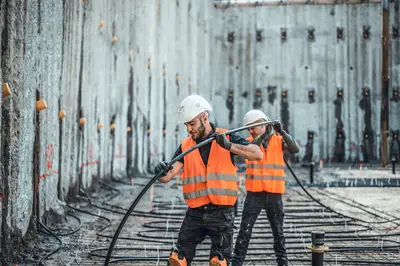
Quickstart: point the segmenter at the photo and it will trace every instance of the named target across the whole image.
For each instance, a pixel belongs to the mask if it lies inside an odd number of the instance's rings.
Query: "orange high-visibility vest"
[[[237,199],[238,190],[236,173],[237,168],[231,161],[230,151],[227,150],[218,145],[215,140],[212,141],[207,166],[205,166],[198,149],[193,151],[184,157],[184,167],[181,176],[183,184],[183,193],[184,199],[190,208],[196,208],[211,203],[218,205],[228,205],[233,206]],[[182,153],[197,144],[190,136],[182,141]],[[227,130],[216,128],[216,132],[225,132]]]
[[[272,193],[283,194],[285,191],[284,166],[282,136],[277,134],[270,137],[267,149],[260,145],[260,148],[263,154],[263,160],[253,161],[246,160],[246,175],[245,186],[248,191],[257,192],[265,191]],[[250,137],[246,139],[253,142],[253,138]]]

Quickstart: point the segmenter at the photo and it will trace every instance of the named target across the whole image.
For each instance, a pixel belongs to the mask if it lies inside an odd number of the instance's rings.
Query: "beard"
[[[201,121],[200,120],[200,125],[198,129],[197,128],[197,133],[194,135],[192,135],[192,138],[195,140],[203,139],[205,136],[205,126],[203,122]]]

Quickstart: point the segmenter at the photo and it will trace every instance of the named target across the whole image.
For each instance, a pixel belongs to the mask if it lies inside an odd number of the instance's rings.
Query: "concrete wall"
[[[1,251],[4,262],[21,239],[28,236],[28,230],[35,232],[35,216],[45,220],[51,212],[63,214],[62,203],[73,198],[81,190],[96,189],[100,180],[150,173],[155,164],[163,159],[170,160],[179,142],[187,134],[183,125],[177,126],[176,108],[182,99],[192,93],[199,93],[211,101],[214,107],[212,118],[219,127],[233,128],[242,125],[243,114],[254,107],[263,109],[274,119],[281,119],[286,127],[304,147],[309,129],[314,131],[314,157],[332,158],[333,154],[337,123],[335,115],[340,115],[346,136],[346,157],[359,157],[364,123],[364,112],[359,106],[363,86],[370,88],[371,102],[371,115],[367,117],[374,132],[374,152],[378,155],[380,110],[381,29],[379,5],[271,7],[215,9],[211,2],[183,0],[169,1],[154,0],[82,1],[43,0],[37,1],[8,0],[0,2],[0,38],[2,46],[0,79],[10,85],[12,94],[1,101],[0,167]],[[392,39],[391,87],[399,86],[398,39]],[[400,104],[390,101],[390,129],[400,129]],[[340,110],[334,106],[338,87],[343,88],[344,100]],[[36,113],[36,101],[41,98],[47,102],[47,109]],[[307,31],[312,25],[315,29],[315,41],[307,41]],[[369,40],[362,39],[363,25],[371,26]],[[336,40],[336,27],[344,27],[344,40]],[[391,15],[391,24],[399,24],[399,10]],[[315,89],[315,103],[308,103],[308,91]],[[281,28],[287,28],[287,41],[281,42]],[[227,41],[228,32],[235,32],[235,40],[231,43]],[[256,32],[263,30],[261,43],[256,41]],[[65,110],[66,118],[59,119],[59,110]],[[282,91],[287,91],[287,99],[281,97]],[[82,117],[86,122],[82,127],[79,123]]]
[[[373,151],[375,155],[379,154],[381,62],[381,25],[380,6],[376,4],[360,5],[312,6],[290,6],[247,8],[229,8],[225,10],[219,9],[220,16],[214,22],[218,37],[213,43],[220,55],[220,74],[216,79],[215,87],[219,90],[222,98],[226,98],[229,90],[233,90],[234,100],[234,119],[232,124],[224,123],[224,126],[235,127],[239,125],[244,114],[251,108],[255,107],[263,110],[273,119],[284,120],[285,128],[294,135],[304,148],[307,141],[308,131],[314,131],[314,158],[332,159],[335,147],[336,129],[338,122],[335,116],[336,108],[334,102],[337,97],[338,87],[343,90],[343,101],[341,105],[341,119],[346,140],[345,145],[347,159],[361,158],[360,149],[363,138],[363,130],[370,122],[374,142]],[[364,120],[365,112],[359,107],[364,86],[369,88],[372,113]],[[370,36],[367,40],[363,38],[363,26],[370,26]],[[234,32],[235,39],[232,44],[225,41],[229,32]],[[337,27],[343,28],[343,40],[337,40]],[[282,91],[287,91],[288,106],[283,106]],[[262,41],[256,42],[256,30],[262,31]],[[286,41],[281,40],[282,28],[286,29],[287,35]],[[314,89],[315,102],[310,102],[308,95]],[[310,40],[308,36],[310,28],[314,30],[314,39]],[[393,130],[399,127],[398,122],[392,122]],[[255,94],[257,87],[260,91],[260,101]],[[301,149],[300,157],[304,156],[306,149]],[[287,109],[287,120],[282,116]],[[225,119],[229,114],[223,113]]]

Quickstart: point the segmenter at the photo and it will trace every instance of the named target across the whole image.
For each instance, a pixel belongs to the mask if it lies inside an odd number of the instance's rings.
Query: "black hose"
[[[107,225],[101,228],[102,229],[98,231],[98,233],[103,231],[110,226],[111,226],[111,220],[106,217],[99,215],[83,210],[76,208],[67,204],[67,208],[68,207],[74,210],[75,211],[83,213],[100,218],[105,220],[109,223]]]
[[[59,233],[53,232],[61,229],[48,228],[52,231],[54,235],[59,236],[68,236],[73,234],[77,232],[81,229],[82,223],[81,219],[78,217],[69,212],[66,214],[73,217],[78,221],[78,227],[68,232],[64,233]],[[52,235],[52,234],[42,231],[41,232],[48,235]]]
[[[60,238],[51,231],[48,227],[38,220],[36,221],[50,234],[56,238],[60,245],[58,245],[60,246],[43,257],[39,260],[39,265],[45,265],[42,262],[42,261],[47,259],[52,255],[59,251],[63,246],[63,243]]]
[[[123,227],[130,215],[130,214],[134,209],[143,196],[151,186],[154,183],[162,176],[163,172],[161,171],[155,175],[139,194],[126,213],[117,229],[113,238],[110,244],[109,248],[105,262],[105,266],[108,265],[111,257],[112,251],[120,233]],[[215,136],[212,136],[187,150],[176,157],[167,165],[169,169],[174,163],[178,161],[191,152],[199,148],[212,142],[215,138]],[[224,134],[229,135],[253,127],[270,124],[273,124],[280,121],[266,121],[258,123],[251,125],[242,127],[225,132]]]
[[[335,198],[332,194],[327,191],[324,193],[320,191],[317,191],[317,193],[328,197],[332,199],[343,203],[349,206],[354,207],[358,209],[362,210],[367,213],[372,215],[373,216],[379,218],[384,219],[387,221],[373,222],[376,223],[389,223],[389,222],[393,223],[397,225],[400,225],[400,224],[394,221],[400,221],[400,218],[396,216],[390,214],[386,214],[387,216],[391,216],[393,219],[388,220],[390,219],[381,216],[381,215],[374,213],[366,209],[367,207],[372,209],[376,211],[381,211],[376,209],[354,201],[355,200],[347,199],[348,200],[353,202],[351,203],[344,201],[346,200]],[[356,206],[357,203],[360,206]]]
[[[332,212],[337,214],[343,217],[351,219],[357,221],[369,224],[379,223],[381,222],[371,222],[363,220],[359,218],[349,216],[336,211],[322,203],[318,200],[313,197],[302,184],[300,180],[299,180],[297,176],[293,171],[291,167],[285,158],[284,159],[284,160],[289,170],[301,188],[310,198],[321,206]]]

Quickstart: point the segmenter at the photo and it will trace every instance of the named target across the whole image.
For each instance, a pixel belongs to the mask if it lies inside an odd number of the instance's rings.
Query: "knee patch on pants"
[[[226,259],[220,260],[221,259],[217,256],[213,256],[215,257],[211,258],[210,262],[210,266],[226,266],[228,265]]]
[[[168,265],[173,266],[187,266],[188,264],[186,258],[181,254],[179,254],[177,249],[173,249],[169,257],[168,261]]]

